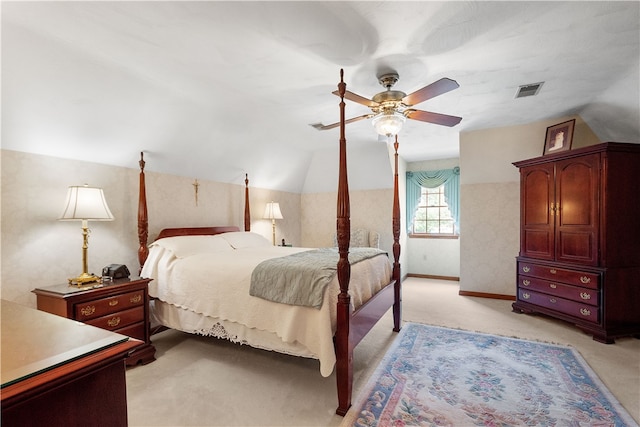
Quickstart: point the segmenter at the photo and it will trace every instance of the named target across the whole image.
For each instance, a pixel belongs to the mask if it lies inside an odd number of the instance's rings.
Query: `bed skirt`
[[[150,315],[152,325],[161,325],[187,333],[226,339],[235,343],[249,345],[255,348],[277,352],[299,357],[319,359],[313,354],[304,346],[298,343],[286,343],[274,333],[247,327],[234,322],[227,321],[207,316],[157,300],[153,300]]]

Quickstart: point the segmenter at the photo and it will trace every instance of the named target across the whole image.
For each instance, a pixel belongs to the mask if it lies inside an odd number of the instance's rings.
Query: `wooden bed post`
[[[145,176],[144,172],[145,162],[143,156],[143,152],[141,152],[139,164],[140,168],[139,181],[139,193],[138,216],[138,234],[139,242],[138,257],[140,266],[138,274],[140,274],[144,263],[148,257],[149,251],[147,246],[148,236],[148,217],[146,197]]]
[[[401,271],[399,259],[400,257],[400,245],[399,241],[400,233],[400,207],[399,200],[398,169],[398,148],[399,146],[397,133],[396,133],[394,147],[395,152],[394,187],[393,214],[392,224],[394,241],[393,246],[394,261],[393,268],[393,279],[395,280],[394,289],[394,302],[393,307],[394,331],[398,332],[401,328]]]
[[[244,221],[244,229],[246,232],[250,231],[250,216],[249,195],[249,190],[248,186],[249,182],[248,178],[248,174],[245,174],[245,198]]]
[[[350,295],[348,294],[351,269],[348,259],[350,238],[350,206],[348,184],[346,153],[345,122],[345,106],[344,97],[346,86],[343,80],[343,71],[341,68],[340,75],[341,80],[338,86],[340,100],[340,145],[339,178],[337,201],[337,239],[340,258],[337,265],[337,273],[340,289],[337,305],[337,328],[335,338],[336,355],[337,359],[336,370],[339,405],[335,413],[344,417],[351,405],[351,400],[353,377],[352,363],[353,351],[350,341],[350,330],[351,310]]]

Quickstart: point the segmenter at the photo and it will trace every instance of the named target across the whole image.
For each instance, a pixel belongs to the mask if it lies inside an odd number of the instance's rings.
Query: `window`
[[[456,166],[451,169],[447,169],[427,171],[406,171],[406,222],[407,232],[410,237],[434,237],[457,238],[460,230],[459,215],[460,196],[459,183],[460,168]]]
[[[421,196],[415,214],[412,225],[411,234],[418,236],[457,236],[458,233],[450,210],[445,200],[444,189],[444,185],[434,188],[421,187]]]

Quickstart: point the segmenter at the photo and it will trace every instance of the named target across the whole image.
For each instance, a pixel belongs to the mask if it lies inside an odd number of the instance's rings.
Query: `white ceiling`
[[[408,120],[399,136],[402,156],[407,162],[458,156],[458,132],[523,124],[579,113],[602,141],[640,142],[640,2],[599,2],[214,2],[210,1],[126,2],[2,2],[2,148],[136,168],[139,151],[145,151],[149,170],[240,184],[248,171],[254,186],[300,192],[315,151],[337,145],[338,130],[317,131],[309,124],[338,122],[338,98],[332,94],[339,80],[339,70],[343,67],[348,90],[368,98],[383,90],[375,76],[386,71],[397,71],[401,77],[394,89],[410,93],[445,76],[457,81],[461,88],[419,104],[415,108],[464,117],[454,129]],[[379,143],[368,119],[347,126],[347,141],[353,147]],[[545,82],[539,96],[514,99],[520,85]],[[347,118],[368,113],[368,108],[347,100]]]

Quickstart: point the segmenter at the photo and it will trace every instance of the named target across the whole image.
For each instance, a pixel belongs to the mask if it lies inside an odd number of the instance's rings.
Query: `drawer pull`
[[[591,315],[591,311],[590,310],[585,308],[581,308],[580,311],[581,314],[585,316],[589,316]]]
[[[109,304],[110,307],[113,307],[119,304],[117,303],[120,302],[116,299],[112,300],[110,300],[108,304]]]
[[[121,320],[120,317],[116,317],[109,319],[107,322],[108,326],[113,327],[114,327],[118,326]]]
[[[81,308],[81,310],[80,311],[83,316],[89,316],[95,313],[95,306],[88,306]]]
[[[551,303],[555,304],[557,301],[555,298],[551,298],[549,299],[550,303]]]
[[[130,300],[131,303],[138,303],[142,300],[142,296],[139,294],[136,295],[131,297]]]
[[[591,294],[586,292],[582,292],[581,294],[580,292],[580,297],[584,300],[590,300],[591,298]]]
[[[586,276],[581,276],[580,279],[581,283],[586,284],[590,283],[591,282],[591,278]]]
[[[550,283],[549,286],[550,288],[555,289],[557,288],[557,285],[553,283]]]
[[[528,299],[530,298],[530,294],[526,293],[523,293],[522,296],[523,299]]]
[[[523,266],[522,269],[524,273],[525,271],[525,273],[530,271],[530,267],[528,266]]]
[[[550,274],[556,274],[557,272],[557,270],[553,269],[551,269],[549,270]]]
[[[524,279],[522,282],[523,286],[529,286],[530,284],[530,280]]]

